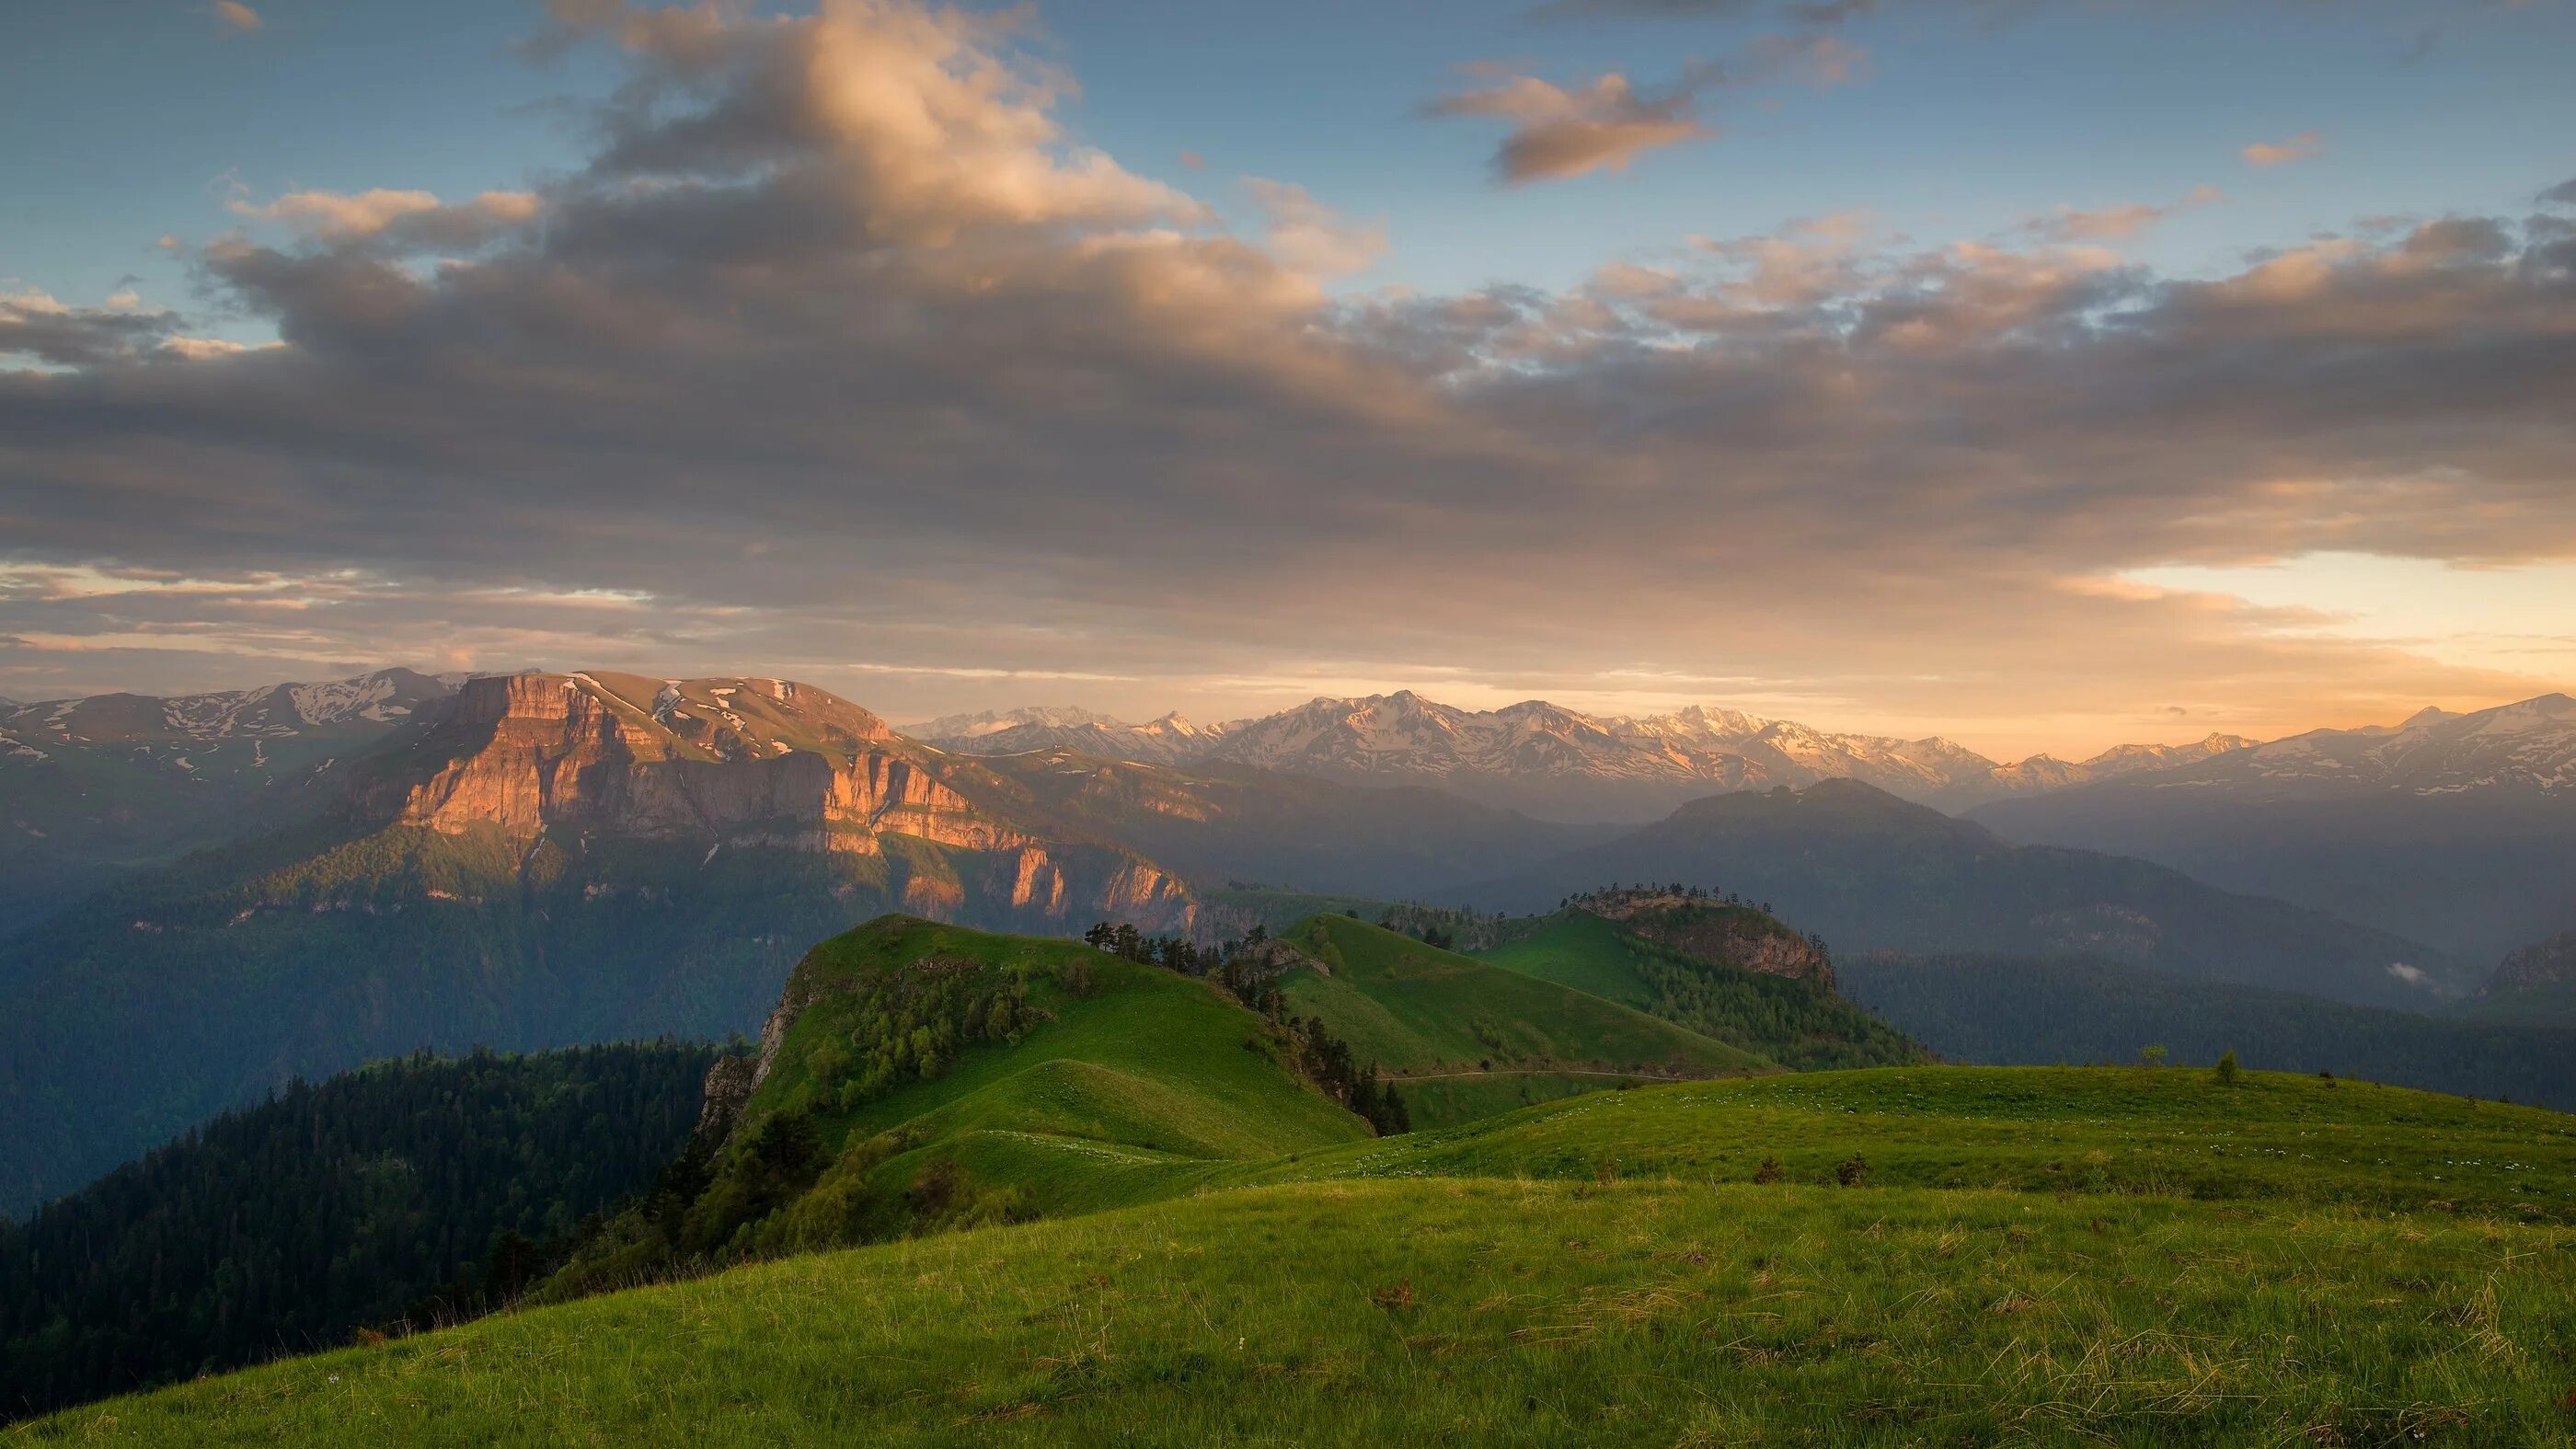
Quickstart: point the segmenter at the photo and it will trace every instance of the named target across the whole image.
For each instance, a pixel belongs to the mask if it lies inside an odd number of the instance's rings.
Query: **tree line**
[[[591,1220],[641,1191],[690,1136],[714,1048],[664,1041],[507,1056],[484,1051],[446,1060],[422,1052],[309,1084],[299,1079],[264,1103],[224,1114],[18,1223],[0,1222],[0,1416],[32,1413],[342,1342],[363,1326],[396,1330],[469,1314],[514,1295]]]

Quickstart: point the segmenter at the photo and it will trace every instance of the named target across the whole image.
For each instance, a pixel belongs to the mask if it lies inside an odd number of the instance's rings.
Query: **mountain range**
[[[1719,791],[1855,778],[1908,799],[1954,808],[2211,758],[2253,743],[2216,733],[2192,745],[2124,745],[2078,763],[2040,755],[2006,766],[1939,737],[1914,740],[1821,731],[1804,725],[1698,705],[1654,716],[1593,716],[1535,699],[1485,712],[1460,709],[1405,691],[1359,698],[1322,698],[1272,715],[1201,727],[1174,714],[1136,726],[1071,706],[945,717],[908,727],[906,732],[951,751],[996,755],[1050,747],[1148,763],[1219,763],[1363,784],[1430,783],[1483,803],[1576,822],[1646,820],[1690,799]]]
[[[2484,960],[2576,925],[2576,698],[2553,694],[2472,713],[2425,710],[2395,726],[2308,732],[2210,759],[1980,806],[1970,815],[2009,839],[2115,852],[2161,862],[2228,889],[2278,897]]]
[[[120,876],[241,835],[288,825],[329,807],[347,762],[388,736],[423,727],[441,709],[463,676],[435,677],[397,668],[339,681],[167,698],[119,694],[0,707],[0,934],[19,928]]]
[[[0,1211],[62,1193],[184,1127],[291,1081],[422,1047],[524,1049],[667,1034],[716,1036],[756,1026],[802,946],[886,911],[1059,937],[1105,919],[1212,941],[1319,911],[1408,898],[1537,911],[1606,882],[1685,882],[1765,901],[1841,950],[2085,957],[2198,981],[2274,988],[2367,1005],[2442,1010],[2473,995],[2482,961],[2372,920],[2214,888],[2189,871],[2081,849],[2026,844],[1826,769],[1900,774],[1918,793],[1973,767],[1934,742],[1861,742],[1702,709],[1652,722],[1595,719],[1537,704],[1474,714],[1408,696],[1318,704],[1213,731],[1161,721],[1161,737],[1212,736],[1217,744],[1174,764],[1053,745],[1001,750],[1017,730],[1111,731],[1101,717],[1035,713],[959,721],[936,743],[807,683],[751,676],[674,680],[601,671],[450,679],[388,670],[335,688],[295,687],[166,701],[122,697],[21,707],[1,718],[27,753],[0,756],[0,789],[20,857],[73,864],[52,888],[15,883],[28,926],[0,938],[0,992],[22,1007],[0,1019]],[[1643,827],[1609,823],[1688,777],[1694,798]],[[1586,806],[1558,820],[1499,804],[1506,784]],[[2127,767],[2140,782],[2211,770],[2254,752],[2231,748],[2193,764]],[[2566,791],[2488,785],[2554,809]],[[1750,787],[1795,766],[1803,784]],[[2102,782],[2033,797],[2074,800]]]
[[[1846,951],[1967,952],[2090,958],[2147,967],[2178,976],[2290,990],[2360,1004],[2424,1008],[2468,992],[2476,973],[2423,945],[2282,902],[2224,892],[2150,862],[2088,851],[2009,844],[1983,827],[1850,780],[1709,797],[1613,841],[1572,851],[1532,871],[1478,884],[1464,893],[1479,908],[1536,911],[1600,882],[1673,881],[1704,883],[1756,901]]]

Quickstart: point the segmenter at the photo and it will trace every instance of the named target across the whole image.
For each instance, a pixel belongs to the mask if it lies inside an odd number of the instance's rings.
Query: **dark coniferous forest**
[[[515,1057],[483,1052],[452,1060],[420,1054],[289,1089],[260,1105],[229,1113],[16,1224],[0,1222],[0,1419],[345,1341],[355,1330],[420,1325],[496,1306],[528,1283],[589,1218],[639,1193],[691,1135],[713,1048],[669,1043],[596,1046]]]

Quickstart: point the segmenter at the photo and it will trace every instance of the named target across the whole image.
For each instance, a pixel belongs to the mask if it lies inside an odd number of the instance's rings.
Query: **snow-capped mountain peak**
[[[2420,711],[2398,725],[2318,730],[2216,755],[2183,768],[2167,768],[2138,782],[2148,788],[2227,789],[2255,796],[2308,797],[2385,791],[2429,795],[2505,790],[2576,791],[2576,699],[2555,693],[2474,712]]]
[[[336,681],[279,684],[260,688],[160,698],[128,694],[113,694],[0,708],[0,722],[20,737],[43,735],[64,743],[170,740],[285,739],[319,729],[359,725],[390,725],[411,717],[420,707],[448,697],[454,689],[438,679],[400,667]]]
[[[909,731],[943,748],[990,755],[1054,748],[1156,764],[1220,763],[1374,784],[1430,783],[1485,801],[1566,819],[1647,818],[1689,799],[1731,790],[1853,777],[1911,799],[1952,808],[2203,759],[2250,742],[2217,734],[2192,745],[2123,746],[2078,764],[2041,756],[2004,766],[1940,736],[1910,739],[1839,733],[1714,705],[1696,704],[1649,716],[1594,716],[1537,698],[1487,710],[1467,710],[1402,690],[1357,697],[1319,696],[1275,714],[1200,729],[1173,715],[1141,727],[1067,711],[1027,710],[950,717]]]
[[[901,727],[902,732],[922,740],[946,743],[1000,734],[1032,726],[1044,729],[1070,729],[1089,726],[1117,729],[1129,728],[1122,721],[1075,705],[1021,707],[1004,711],[986,711],[949,715]]]

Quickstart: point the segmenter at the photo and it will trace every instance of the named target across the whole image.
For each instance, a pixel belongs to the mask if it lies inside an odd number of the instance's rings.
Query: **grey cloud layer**
[[[0,345],[50,365],[0,374],[0,528],[23,561],[90,561],[265,583],[228,592],[0,591],[0,629],[32,647],[217,648],[265,627],[314,658],[366,658],[446,636],[499,663],[605,655],[809,671],[882,662],[1202,679],[1320,668],[1454,667],[1513,681],[1637,668],[1855,679],[1932,712],[1982,689],[2006,708],[2079,678],[2164,703],[2307,679],[2318,689],[2451,690],[2511,685],[2365,645],[2295,639],[2223,602],[2106,593],[2084,581],[2150,562],[2247,560],[2329,546],[2486,561],[2575,555],[2576,241],[2546,222],[2453,217],[2386,241],[2313,241],[2214,280],[2161,280],[2086,247],[1910,249],[1847,217],[1704,247],[1672,267],[1615,266],[1576,291],[1332,301],[1322,280],[1373,257],[1375,243],[1291,187],[1261,183],[1270,236],[1230,236],[1197,201],[1070,143],[1052,119],[1062,80],[1023,60],[1006,23],[849,0],[814,17],[765,19],[594,6],[560,15],[622,47],[631,66],[588,167],[512,201],[309,197],[195,252],[208,287],[275,325],[286,346],[228,355],[169,346],[178,319],[0,311]]]

